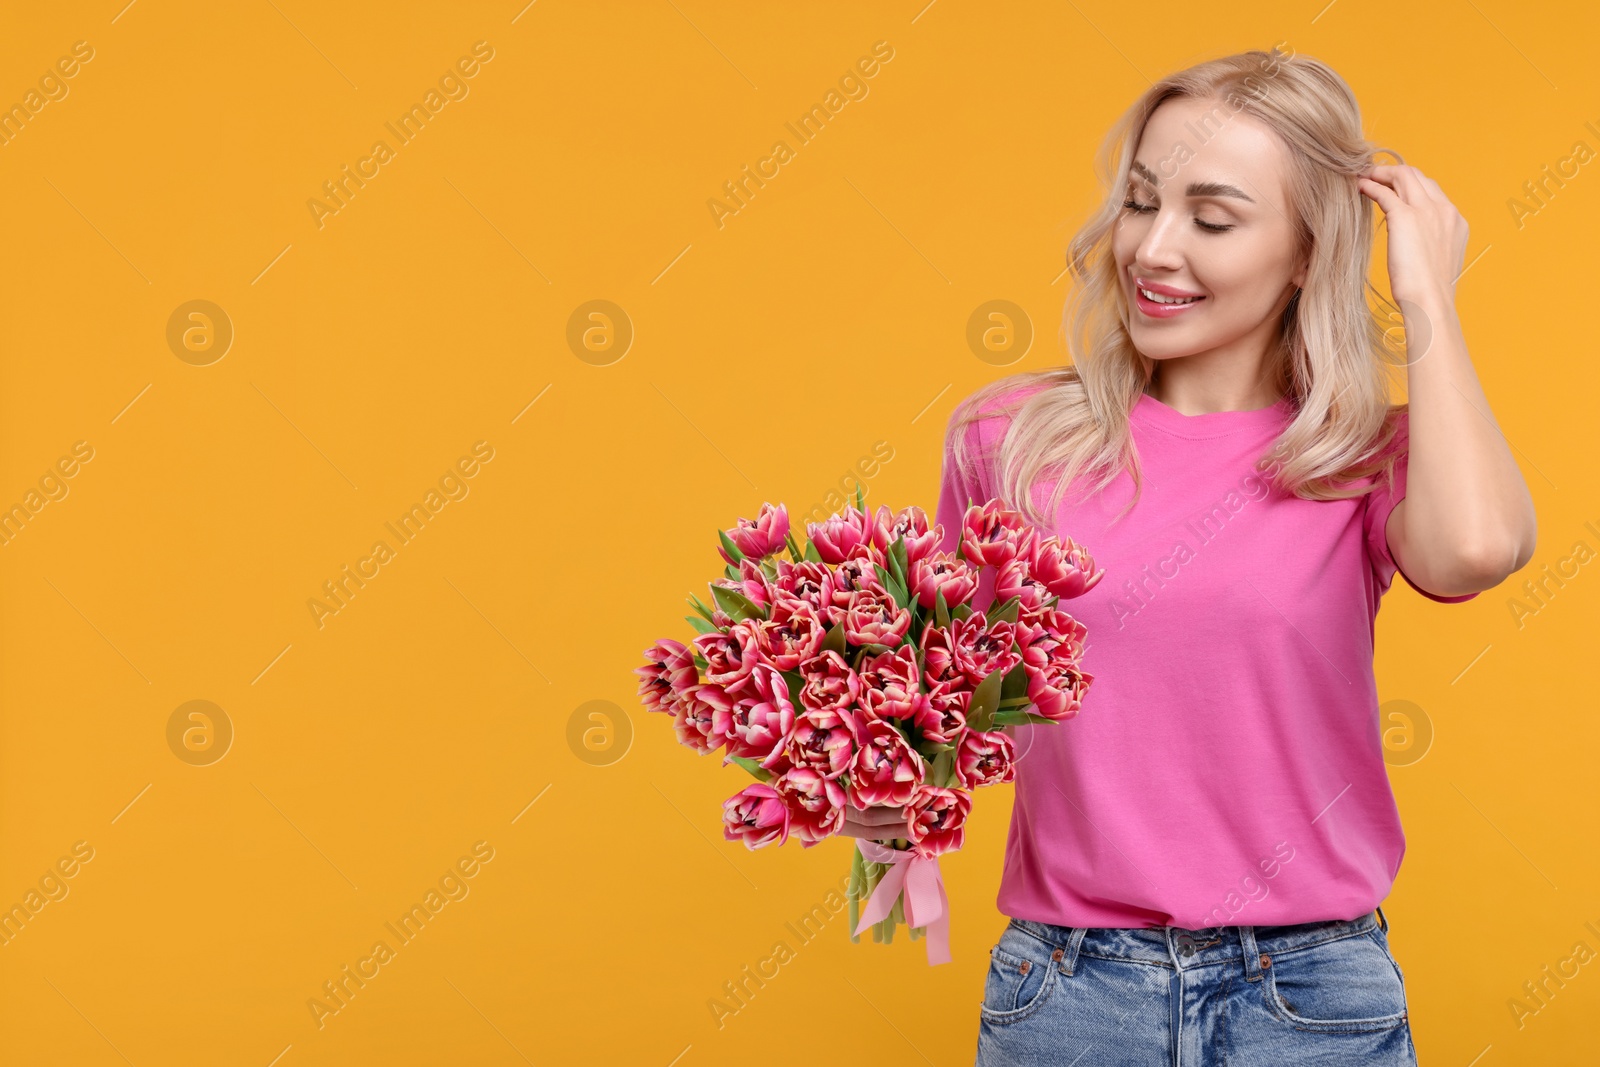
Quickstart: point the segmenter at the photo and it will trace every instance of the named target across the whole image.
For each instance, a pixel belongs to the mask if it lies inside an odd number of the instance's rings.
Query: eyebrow
[[[1190,183],[1186,189],[1186,195],[1192,198],[1211,197],[1226,197],[1239,199],[1252,204],[1256,202],[1244,192],[1236,187],[1222,182],[1208,181]],[[1138,174],[1154,187],[1160,188],[1161,182],[1150,169],[1137,161],[1131,163],[1131,170]]]

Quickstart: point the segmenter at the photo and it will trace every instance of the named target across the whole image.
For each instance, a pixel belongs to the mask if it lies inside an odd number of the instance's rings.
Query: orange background
[[[980,793],[966,848],[942,864],[954,908],[953,965],[928,968],[922,943],[849,944],[842,914],[803,943],[786,926],[823,902],[848,869],[850,842],[750,851],[720,838],[720,803],[748,779],[691,755],[638,706],[633,670],[654,638],[689,635],[683,598],[717,575],[714,531],[774,500],[802,513],[862,479],[870,503],[935,505],[942,431],[954,402],[997,374],[1058,364],[1064,245],[1097,197],[1088,161],[1105,127],[1151,79],[1204,57],[1273,43],[1329,61],[1355,86],[1372,135],[1439,180],[1473,225],[1458,301],[1477,368],[1540,507],[1541,542],[1529,569],[1467,606],[1440,607],[1397,583],[1380,616],[1379,695],[1414,706],[1390,737],[1409,850],[1388,911],[1425,1063],[1568,1063],[1591,1051],[1600,980],[1589,963],[1520,1026],[1507,1005],[1600,926],[1593,794],[1595,577],[1594,348],[1588,305],[1599,195],[1594,5],[1561,4],[1531,21],[1515,3],[1235,5],[1170,18],[1112,3],[740,5],[710,2],[235,5],[115,1],[29,7],[0,33],[0,102],[21,101],[79,40],[93,52],[0,150],[7,229],[0,504],[42,504],[1,548],[0,906],[61,886],[0,952],[0,1061],[88,1064],[810,1063],[822,1048],[940,1066],[971,1063],[1011,797],[1009,786]],[[994,299],[1023,309],[1033,343],[983,358],[966,341],[973,310]],[[879,43],[893,54],[809,144],[786,131]],[[490,50],[407,144],[387,130],[481,42]],[[720,227],[707,203],[783,138],[794,152]],[[718,1022],[707,1005],[783,939],[793,955],[744,1007]],[[396,949],[343,1008],[319,1020],[307,1004],[383,939]],[[1585,561],[1531,618],[1513,610],[1521,585],[1585,542]],[[1520,225],[1512,201],[1582,141],[1587,165]],[[307,207],[382,139],[394,150],[334,212]],[[350,566],[370,577],[321,623],[308,605]],[[386,930],[433,889],[440,910],[408,944]],[[430,502],[437,510],[407,544],[385,525]],[[598,299],[610,318],[573,317]]]

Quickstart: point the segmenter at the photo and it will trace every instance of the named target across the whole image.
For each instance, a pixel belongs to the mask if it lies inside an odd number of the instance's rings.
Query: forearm
[[[1532,497],[1505,436],[1498,427],[1468,353],[1452,294],[1440,292],[1416,301],[1405,301],[1410,442],[1407,492],[1391,546],[1403,571],[1424,587],[1447,593],[1492,587],[1528,562],[1536,543],[1536,518]]]

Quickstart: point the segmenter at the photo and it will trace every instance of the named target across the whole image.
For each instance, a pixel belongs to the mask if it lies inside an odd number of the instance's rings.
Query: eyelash
[[[1212,224],[1196,219],[1196,224],[1207,232],[1216,233],[1226,232],[1234,228],[1232,225],[1224,225]],[[1138,213],[1155,210],[1154,206],[1138,204],[1134,199],[1130,198],[1123,202],[1123,208]]]

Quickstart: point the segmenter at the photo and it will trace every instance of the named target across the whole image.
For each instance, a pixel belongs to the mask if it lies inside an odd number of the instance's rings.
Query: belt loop
[[[1056,950],[1063,954],[1059,962],[1061,972],[1068,976],[1073,975],[1081,946],[1087,932],[1087,928],[1079,927],[1072,927],[1070,935],[1065,946]]]
[[[1387,935],[1389,927],[1386,917],[1380,904],[1376,909],[1376,913],[1381,930]]]
[[[1255,982],[1261,980],[1262,970],[1262,962],[1265,957],[1259,952],[1253,926],[1238,926],[1238,930],[1242,949],[1244,968],[1247,981]]]

